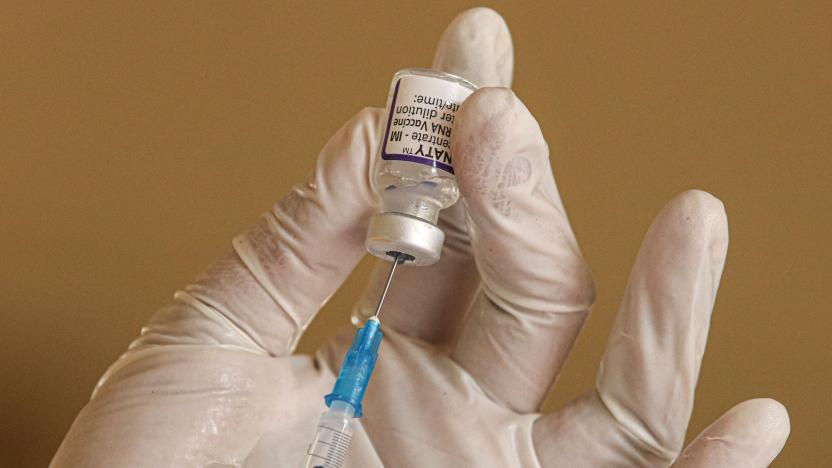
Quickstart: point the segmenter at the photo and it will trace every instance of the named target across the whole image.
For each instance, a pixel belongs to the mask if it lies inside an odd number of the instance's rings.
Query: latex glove
[[[710,316],[729,241],[722,203],[704,192],[685,192],[674,199],[658,214],[642,245],[593,390],[554,414],[536,413],[559,371],[587,315],[594,296],[592,280],[570,228],[549,165],[547,146],[534,119],[510,90],[490,88],[475,92],[462,107],[454,132],[452,149],[464,203],[443,212],[441,224],[447,235],[442,261],[428,268],[401,268],[381,317],[386,330],[376,371],[364,400],[365,414],[353,440],[348,467],[495,466],[607,466],[763,467],[776,456],[790,432],[785,408],[771,400],[750,400],[729,410],[682,451]],[[370,187],[370,162],[376,155],[380,109],[365,109],[340,130],[321,151],[315,171],[233,244],[235,248],[155,315],[125,355],[108,370],[70,430],[53,461],[52,467],[173,466],[300,466],[351,336],[351,329],[335,337],[314,357],[291,354],[303,329],[364,254],[363,241],[367,220],[377,201]],[[454,20],[441,39],[433,67],[463,75],[483,86],[508,86],[512,68],[511,40],[502,19],[490,9],[473,9]],[[359,320],[378,299],[378,272],[354,312]]]

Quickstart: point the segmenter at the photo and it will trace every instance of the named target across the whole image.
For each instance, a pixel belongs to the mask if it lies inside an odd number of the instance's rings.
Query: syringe
[[[414,258],[408,255],[397,252],[387,252],[394,260],[374,315],[367,319],[364,327],[357,330],[352,344],[346,355],[332,392],[325,396],[325,402],[329,409],[321,416],[315,436],[308,450],[304,468],[340,468],[345,463],[355,424],[353,418],[362,417],[362,400],[378,356],[378,351],[383,335],[378,317],[392,280],[393,275],[398,265]]]

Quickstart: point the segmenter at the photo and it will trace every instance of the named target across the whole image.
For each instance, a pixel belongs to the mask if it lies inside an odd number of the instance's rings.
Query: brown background
[[[102,371],[118,356],[154,310],[229,246],[232,238],[309,171],[319,148],[341,123],[364,105],[383,105],[390,77],[398,68],[429,65],[441,29],[469,2],[424,2],[399,5],[378,1],[336,6],[312,3],[186,2],[100,2],[6,2],[0,11],[0,352],[0,465],[44,467]],[[725,202],[730,222],[731,242],[689,437],[739,400],[768,395],[786,403],[792,418],[793,434],[777,466],[822,466],[832,460],[830,386],[831,218],[830,108],[832,104],[832,2],[813,2],[629,2],[539,2],[491,3],[507,18],[517,46],[515,90],[537,116],[552,147],[553,164],[573,225],[598,282],[599,296],[592,317],[547,408],[555,408],[590,386],[640,239],[657,210],[678,191],[694,187],[711,191]],[[346,322],[350,306],[368,270],[366,261],[324,310],[301,347],[309,351],[333,325]]]

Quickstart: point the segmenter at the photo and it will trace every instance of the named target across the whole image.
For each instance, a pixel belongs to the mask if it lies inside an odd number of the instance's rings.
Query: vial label
[[[407,161],[431,166],[453,174],[453,160],[450,151],[451,134],[455,117],[461,104],[473,91],[462,85],[437,78],[424,76],[406,76],[399,79],[395,86],[386,123],[384,143],[381,150],[381,159]]]

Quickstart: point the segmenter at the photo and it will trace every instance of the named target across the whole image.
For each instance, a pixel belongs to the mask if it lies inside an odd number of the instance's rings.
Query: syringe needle
[[[413,260],[411,255],[392,251],[387,254],[393,258],[393,264],[391,268],[375,314],[367,319],[363,328],[358,329],[343,362],[332,392],[325,396],[326,405],[330,408],[322,417],[315,437],[307,453],[305,468],[328,467],[338,468],[342,466],[353,431],[352,419],[362,417],[362,401],[376,362],[383,334],[378,317],[398,264]]]
[[[389,288],[395,271],[398,264],[404,262],[403,254],[396,252],[389,253],[393,258],[392,266],[389,273],[387,277],[386,283],[383,290],[379,301],[377,307],[374,317],[378,317],[382,308],[383,303],[387,294]]]

